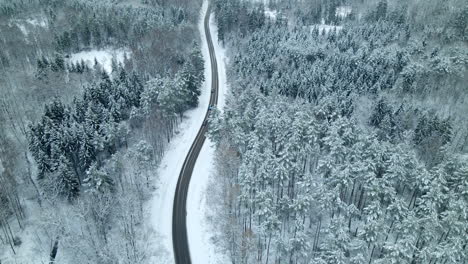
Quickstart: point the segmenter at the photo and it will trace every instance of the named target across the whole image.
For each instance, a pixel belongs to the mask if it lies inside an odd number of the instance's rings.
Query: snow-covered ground
[[[312,25],[311,30],[312,31],[316,28],[318,29],[321,34],[327,34],[332,31],[336,30],[336,32],[340,32],[343,28],[344,27],[340,26],[325,24],[325,20],[322,18],[321,24]],[[352,7],[350,6],[340,6],[336,8],[335,12],[335,16],[339,18],[343,19],[350,15],[352,11]]]
[[[192,263],[197,264],[207,264],[230,263],[229,258],[222,252],[220,247],[214,243],[215,229],[207,219],[211,215],[215,214],[208,209],[206,196],[210,194],[207,189],[214,170],[213,166],[215,149],[211,141],[207,138],[202,149],[195,165],[191,180],[187,200],[187,224],[189,245]],[[210,30],[217,59],[219,79],[219,89],[218,108],[222,111],[225,104],[225,97],[227,92],[226,75],[226,67],[227,59],[225,49],[219,45],[216,24],[213,16],[211,16],[210,23]],[[204,46],[205,56],[209,56]]]
[[[338,26],[325,24],[324,18],[323,20],[322,18],[322,23],[320,24],[315,25],[311,26],[311,32],[316,28],[318,28],[319,32],[322,33],[328,34],[331,31],[336,30],[336,32],[339,32],[343,28],[342,26]]]
[[[34,18],[32,18],[26,19],[26,22],[34,26],[36,26],[46,28],[48,27],[48,23],[45,17],[36,18],[38,17]]]
[[[264,11],[265,17],[272,20],[276,20],[278,16],[278,12],[277,10],[273,10],[268,7],[270,1],[268,0],[250,0],[251,2],[256,3],[261,3],[263,4],[265,9]]]
[[[36,18],[20,19],[16,19],[9,22],[9,27],[11,27],[15,24],[25,36],[28,36],[31,27],[37,27],[46,28],[48,27],[48,23],[45,17],[34,17]]]
[[[49,241],[42,229],[40,224],[42,220],[42,216],[41,209],[37,203],[37,202],[32,199],[27,198],[25,199],[21,199],[21,203],[27,215],[26,219],[22,223],[24,226],[23,230],[19,227],[16,221],[11,217],[10,226],[15,236],[21,239],[21,245],[13,247],[15,248],[15,254],[8,245],[0,243],[0,264],[20,264],[43,263],[48,263],[50,248]]]
[[[23,34],[23,35],[27,36],[28,34],[28,30],[27,30],[25,25],[21,23],[18,23],[16,24],[17,26]]]
[[[202,123],[209,104],[211,81],[211,68],[207,44],[204,34],[202,37],[202,51],[205,61],[205,82],[202,88],[198,107],[186,112],[183,120],[178,128],[179,132],[171,141],[157,172],[158,178],[156,194],[149,202],[150,210],[150,219],[158,237],[156,238],[164,250],[161,255],[155,256],[149,261],[153,263],[174,264],[172,237],[172,217],[173,203],[178,177],[185,158],[193,142]],[[224,258],[217,254],[216,246],[210,241],[210,230],[205,217],[207,212],[204,198],[213,156],[213,149],[209,141],[206,141],[196,165],[189,189],[187,208],[188,222],[188,233],[190,249],[192,256],[192,263],[197,264],[219,263]],[[222,108],[224,104],[225,83],[226,83],[224,63],[224,50],[218,46],[216,32],[212,30],[212,35],[217,54],[220,85],[220,93],[219,104]],[[207,9],[207,1],[205,1],[200,15],[199,28],[200,32],[204,32],[203,23],[204,15]],[[211,19],[211,28],[213,28],[213,19]],[[220,263],[229,263],[224,261]]]
[[[350,15],[352,11],[352,7],[350,6],[340,6],[338,7],[337,7],[335,12],[335,16],[343,19]]]
[[[131,52],[126,49],[115,49],[107,48],[109,49],[99,50],[82,51],[77,53],[71,54],[69,61],[71,63],[78,63],[83,60],[91,69],[93,67],[96,60],[100,64],[103,69],[108,73],[112,73],[112,58],[118,63],[124,63],[125,57],[129,58],[131,56]]]
[[[264,12],[266,17],[272,20],[276,20],[278,13],[278,11],[276,10],[272,10],[267,7],[265,7],[265,11]]]

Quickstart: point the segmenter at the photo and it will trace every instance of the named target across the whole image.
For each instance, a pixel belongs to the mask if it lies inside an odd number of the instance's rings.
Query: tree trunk
[[[58,249],[59,237],[57,237],[54,243],[52,250],[50,254],[50,259],[49,263],[52,264],[54,264]]]
[[[269,235],[267,247],[266,258],[266,262],[264,263],[268,264],[269,258],[269,253],[270,247],[272,236],[271,232]]]
[[[314,239],[313,247],[313,251],[317,250],[319,238],[321,226],[321,219],[319,219],[319,221],[316,231]]]
[[[371,254],[369,260],[369,264],[373,263],[372,262],[373,255],[375,248],[375,244],[372,249]]]
[[[37,186],[34,181],[32,177],[31,168],[30,160],[29,160],[27,151],[24,151],[24,153],[25,159],[27,163],[28,179],[34,188],[38,198],[38,203],[40,207],[41,209],[42,207],[42,200],[41,195]]]

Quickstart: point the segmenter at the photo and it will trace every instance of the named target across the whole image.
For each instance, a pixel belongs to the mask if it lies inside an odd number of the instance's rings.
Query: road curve
[[[177,184],[173,206],[172,229],[174,255],[176,264],[191,264],[190,252],[188,244],[186,218],[186,204],[188,189],[192,173],[197,159],[206,137],[207,127],[207,121],[209,113],[209,109],[207,109],[203,123],[199,130],[197,135],[186,157],[181,170]],[[210,56],[212,76],[210,104],[216,106],[218,101],[218,74],[216,56],[209,28],[209,21],[211,10],[211,5],[209,5],[204,18],[204,29]]]

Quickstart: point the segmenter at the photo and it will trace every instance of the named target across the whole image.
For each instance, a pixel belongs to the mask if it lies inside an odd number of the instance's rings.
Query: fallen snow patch
[[[39,27],[46,28],[48,27],[48,24],[46,19],[42,17],[43,18],[34,18],[26,19],[26,22],[30,24],[31,25]]]
[[[11,27],[15,24],[26,37],[29,33],[32,26],[33,27],[47,28],[48,26],[47,20],[42,17],[40,18],[16,19],[12,20],[8,24],[10,28]]]
[[[463,161],[468,162],[468,154],[461,154],[461,158]]]
[[[121,64],[119,63],[124,63],[125,57],[129,58],[131,54],[130,50],[124,49],[107,49],[103,50],[98,50],[82,51],[78,53],[75,53],[70,56],[69,62],[74,64],[83,61],[91,68],[94,67],[96,60],[104,70],[108,73],[112,73],[112,60],[114,59],[116,63]]]
[[[342,26],[338,26],[322,24],[321,25],[317,25],[314,27],[317,27],[320,33],[325,32],[323,33],[327,34],[331,31],[337,30],[335,31],[339,32],[342,28]]]
[[[278,11],[276,10],[272,10],[266,7],[265,6],[265,10],[264,12],[266,17],[272,20],[276,20],[278,13]]]
[[[49,246],[50,242],[40,225],[42,217],[41,213],[41,209],[36,202],[28,198],[26,199],[22,199],[21,203],[28,216],[23,222],[23,228],[20,228],[12,217],[10,225],[14,234],[21,239],[21,244],[14,247],[15,253],[5,244],[0,243],[0,263],[5,264],[26,264],[33,263],[32,260],[36,263],[48,263],[50,250]]]
[[[338,26],[325,24],[324,19],[322,19],[322,23],[320,24],[311,26],[311,32],[313,32],[316,28],[318,29],[320,34],[327,34],[331,31],[335,31],[337,32],[341,31],[343,27],[342,26]]]
[[[340,6],[338,7],[337,7],[335,12],[335,16],[343,19],[350,15],[352,11],[352,7],[350,6]]]
[[[252,3],[262,3],[266,6],[269,2],[269,0],[251,0]]]
[[[23,35],[27,36],[28,34],[28,29],[27,31],[26,26],[22,23],[16,23],[16,25],[20,30],[23,34]]]

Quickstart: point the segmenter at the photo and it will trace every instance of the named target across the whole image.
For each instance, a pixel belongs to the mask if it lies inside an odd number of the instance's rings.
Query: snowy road
[[[173,209],[172,230],[174,253],[175,259],[177,264],[191,264],[191,259],[187,234],[187,197],[192,174],[199,155],[206,139],[206,135],[208,131],[208,125],[209,109],[207,109],[205,115],[202,125],[199,129],[198,133],[188,153],[181,169],[175,193]],[[217,106],[218,98],[218,74],[216,57],[209,29],[210,7],[208,7],[204,21],[204,30],[208,46],[211,68],[211,89],[210,106]]]
[[[199,25],[202,43],[202,51],[205,61],[205,82],[198,107],[187,112],[178,129],[179,133],[172,140],[158,170],[159,177],[156,194],[150,202],[151,217],[150,221],[157,234],[159,247],[157,256],[152,256],[151,263],[171,264],[175,262],[173,249],[172,228],[174,198],[179,174],[183,166],[185,158],[201,127],[208,107],[211,95],[210,91],[212,78],[211,65],[207,42],[204,32],[204,19],[209,3],[205,1],[202,8]],[[208,212],[205,202],[205,195],[213,160],[213,148],[207,139],[201,150],[199,158],[194,169],[187,196],[187,223],[190,252],[192,263],[208,264],[213,263],[229,263],[225,256],[221,254],[210,238],[214,235],[206,220]],[[210,31],[213,38],[213,44],[216,54],[218,69],[219,89],[218,108],[223,109],[226,89],[225,64],[225,51],[218,45],[216,28],[211,17],[210,22]]]
[[[193,171],[187,198],[187,227],[190,252],[192,263],[197,264],[227,264],[231,262],[227,255],[222,252],[220,247],[214,243],[214,228],[207,218],[216,213],[211,211],[206,203],[206,197],[210,195],[208,188],[209,183],[214,172],[213,166],[215,149],[211,141],[206,139],[199,155]],[[226,67],[227,59],[225,49],[221,47],[218,41],[217,29],[214,18],[214,14],[211,14],[209,28],[214,50],[216,56],[218,85],[218,101],[217,108],[222,111],[224,107],[227,90],[226,79]],[[209,63],[208,56],[207,46],[203,46],[205,60]],[[205,69],[210,69],[210,65],[208,64]]]

